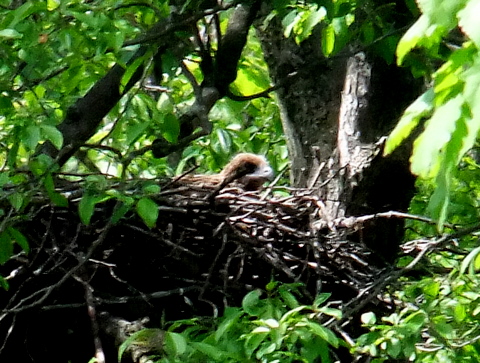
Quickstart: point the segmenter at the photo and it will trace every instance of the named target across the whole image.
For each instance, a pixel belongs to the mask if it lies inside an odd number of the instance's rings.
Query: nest
[[[29,240],[32,251],[27,255],[21,251],[0,269],[3,276],[9,276],[10,292],[2,292],[0,298],[4,311],[13,314],[30,311],[78,310],[83,314],[89,300],[100,311],[132,320],[148,316],[151,320],[162,319],[170,320],[200,315],[216,315],[226,306],[239,305],[244,295],[253,289],[263,289],[272,279],[285,282],[304,282],[306,296],[313,296],[319,292],[332,292],[335,299],[345,302],[351,301],[375,281],[383,267],[376,263],[371,251],[362,244],[349,241],[349,236],[357,230],[358,226],[329,218],[322,203],[311,191],[303,189],[279,188],[258,192],[244,192],[236,187],[217,190],[213,187],[185,185],[178,183],[165,184],[160,193],[149,196],[158,204],[159,214],[155,227],[149,229],[133,210],[116,223],[112,223],[112,218],[120,203],[112,200],[96,205],[95,212],[88,227],[81,223],[78,216],[78,196],[82,194],[82,186],[69,187],[69,207],[55,207],[39,196],[28,212],[30,219],[15,225]]]

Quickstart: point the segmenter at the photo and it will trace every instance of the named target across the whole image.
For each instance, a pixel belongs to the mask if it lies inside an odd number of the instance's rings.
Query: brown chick
[[[180,179],[180,183],[186,183],[201,184],[224,187],[228,185],[237,186],[247,191],[259,190],[265,182],[273,179],[274,174],[272,169],[264,157],[255,154],[247,153],[240,153],[233,158],[224,168],[219,174],[211,175],[200,175],[186,176]]]

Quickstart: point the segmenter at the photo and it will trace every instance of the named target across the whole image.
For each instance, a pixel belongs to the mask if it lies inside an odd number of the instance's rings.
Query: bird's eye
[[[249,162],[247,162],[246,164],[245,162],[244,168],[247,173],[251,173],[255,172],[256,168],[257,170],[257,165],[253,163]]]

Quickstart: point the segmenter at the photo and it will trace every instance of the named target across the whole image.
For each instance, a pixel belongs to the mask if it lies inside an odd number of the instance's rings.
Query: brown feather
[[[235,156],[224,168],[219,174],[207,175],[187,175],[181,178],[180,183],[185,184],[192,184],[200,186],[217,186],[223,183],[228,183],[224,186],[238,186],[245,190],[258,190],[268,180],[272,180],[274,172],[264,157],[258,155],[247,153],[242,153]]]

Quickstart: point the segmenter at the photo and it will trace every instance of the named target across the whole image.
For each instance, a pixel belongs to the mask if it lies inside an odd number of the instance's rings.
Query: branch
[[[219,91],[222,96],[227,95],[228,87],[236,78],[237,74],[238,63],[247,40],[249,30],[260,7],[261,1],[254,1],[250,3],[238,5],[231,17],[225,34],[220,41],[217,53],[215,59],[215,86]]]

